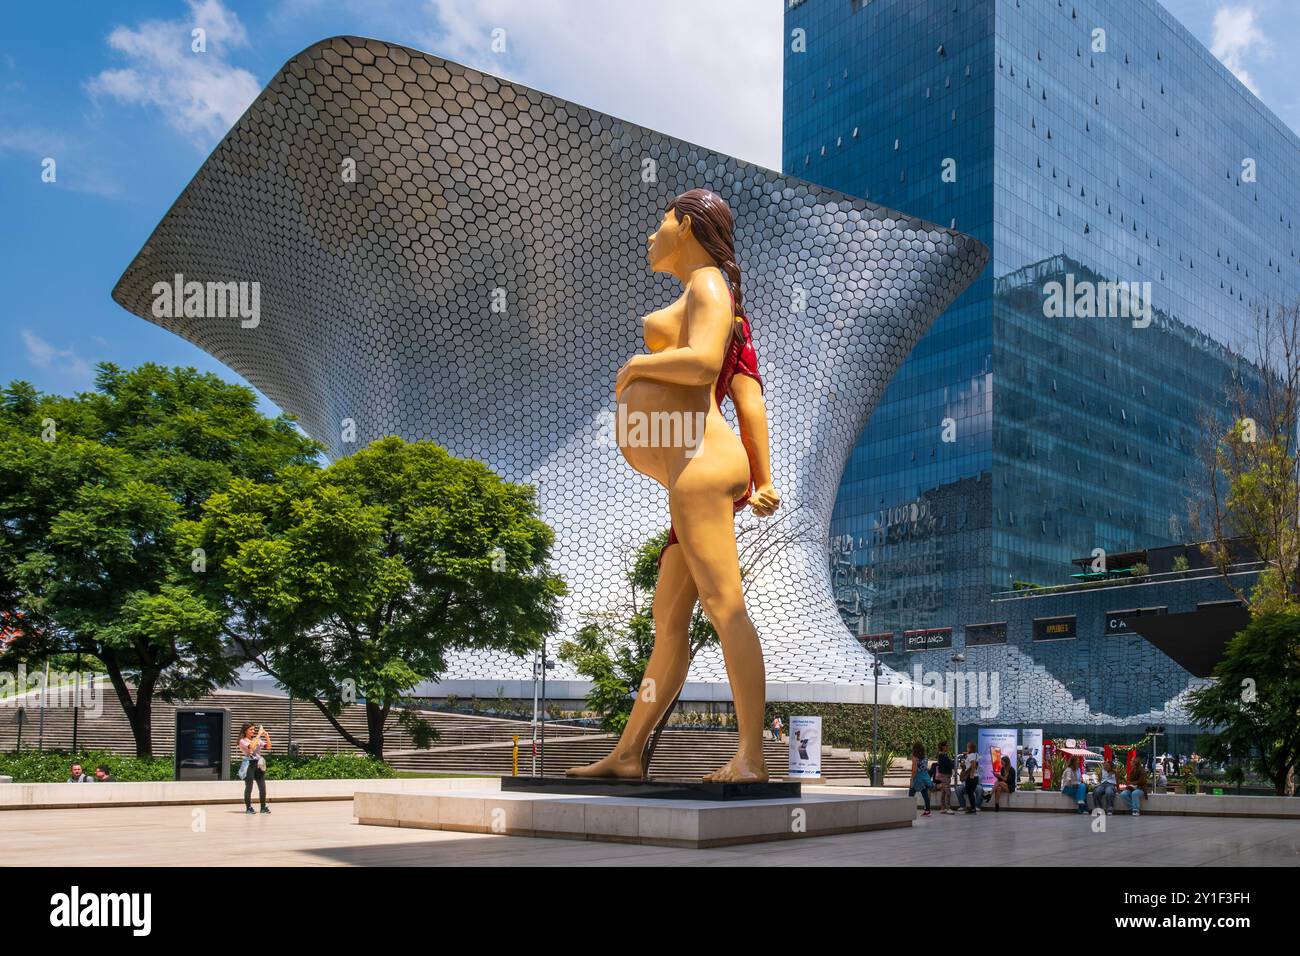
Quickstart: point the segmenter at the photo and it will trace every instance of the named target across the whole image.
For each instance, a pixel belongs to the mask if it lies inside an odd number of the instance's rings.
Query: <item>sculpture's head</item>
[[[648,239],[648,261],[652,271],[677,273],[680,263],[696,261],[704,254],[726,275],[735,298],[736,315],[744,315],[741,276],[734,249],[734,221],[731,209],[723,198],[710,190],[696,188],[680,194],[669,203],[656,231]]]

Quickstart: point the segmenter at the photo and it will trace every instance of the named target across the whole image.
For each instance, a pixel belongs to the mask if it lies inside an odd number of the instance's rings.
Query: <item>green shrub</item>
[[[0,753],[0,775],[11,776],[16,783],[64,782],[68,779],[70,766],[74,761],[81,763],[86,773],[93,776],[94,769],[102,763],[108,767],[114,780],[120,782],[170,780],[173,775],[173,758],[169,755],[144,758],[97,750],[81,750],[76,752],[24,750],[18,753]]]
[[[867,704],[778,702],[768,702],[765,711],[765,726],[770,726],[774,716],[780,716],[787,731],[793,715],[822,717],[822,744],[863,752],[871,750],[872,730],[872,706]],[[913,708],[881,704],[879,708],[878,752],[888,751],[902,755],[910,754],[913,744],[918,741],[923,744],[928,755],[935,755],[939,741],[952,741],[953,727],[951,712],[943,708]]]
[[[387,764],[368,755],[353,753],[330,754],[314,756],[288,757],[272,753],[268,758],[266,776],[268,780],[287,779],[317,779],[390,778],[395,776],[394,770]],[[237,772],[240,760],[232,760],[232,777]]]
[[[15,783],[40,783],[63,782],[68,779],[70,765],[75,761],[81,763],[87,774],[93,775],[94,768],[101,764],[108,766],[115,782],[168,781],[174,779],[174,763],[171,754],[145,758],[95,750],[73,752],[24,750],[16,754],[0,753],[0,776],[11,776]],[[396,775],[388,764],[365,755],[350,753],[292,757],[272,753],[268,758],[266,779],[308,779],[389,778]],[[240,760],[234,758],[230,777],[235,778]]]

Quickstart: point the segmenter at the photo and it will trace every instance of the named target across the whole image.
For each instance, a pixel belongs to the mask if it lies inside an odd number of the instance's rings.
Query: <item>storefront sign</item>
[[[1075,615],[1047,618],[1038,618],[1033,621],[1033,633],[1032,637],[1034,641],[1047,641],[1073,639],[1077,636],[1076,632],[1077,622]]]
[[[1007,622],[1002,622],[971,625],[966,625],[964,629],[966,646],[978,646],[999,645],[1007,643]]]
[[[882,632],[868,635],[860,635],[858,639],[868,651],[878,654],[894,653],[894,644],[895,636],[893,632]]]
[[[904,648],[908,651],[915,651],[953,648],[952,627],[945,627],[941,628],[933,628],[904,631]]]

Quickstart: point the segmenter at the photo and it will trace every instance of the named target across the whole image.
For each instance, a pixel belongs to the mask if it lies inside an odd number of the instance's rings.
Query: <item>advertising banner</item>
[[[1044,764],[1043,745],[1043,729],[1023,729],[1021,734],[1022,758],[1027,762],[1032,755],[1035,761],[1035,770],[1034,781],[1042,780],[1042,769]],[[1028,780],[1028,772],[1024,775]]]
[[[1017,731],[1012,729],[984,728],[980,727],[978,735],[978,750],[980,757],[981,784],[986,787],[992,787],[995,781],[995,766],[999,765],[1003,755],[1009,758],[1014,766],[1017,743]]]
[[[821,716],[792,716],[790,717],[789,736],[789,778],[819,778],[821,774]]]

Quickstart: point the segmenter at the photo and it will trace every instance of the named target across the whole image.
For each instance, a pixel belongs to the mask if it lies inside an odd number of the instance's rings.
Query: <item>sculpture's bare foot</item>
[[[594,778],[613,778],[641,780],[645,778],[645,773],[640,760],[630,756],[625,756],[617,751],[594,763],[580,767],[571,768],[565,771],[567,777]]]
[[[706,782],[765,782],[770,778],[763,757],[751,758],[741,753],[737,753],[732,759],[716,771],[703,777]]]

